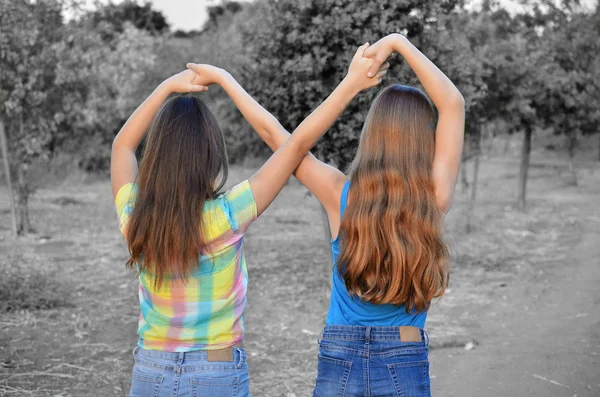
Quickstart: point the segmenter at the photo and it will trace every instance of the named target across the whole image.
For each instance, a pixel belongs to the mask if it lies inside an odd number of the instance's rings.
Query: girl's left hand
[[[370,77],[367,74],[373,63],[372,59],[362,56],[369,47],[369,43],[366,43],[358,48],[354,56],[348,69],[348,72],[344,80],[345,80],[360,91],[376,86],[380,83],[386,74],[389,67],[389,63],[386,63],[377,68],[377,72],[374,76]]]
[[[188,69],[170,77],[162,83],[170,92],[179,93],[201,92],[209,90],[207,86],[202,84],[197,74],[193,71]]]

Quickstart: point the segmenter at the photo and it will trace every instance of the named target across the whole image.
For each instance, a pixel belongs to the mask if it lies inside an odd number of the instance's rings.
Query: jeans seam
[[[345,366],[344,378],[342,387],[340,389],[339,397],[344,397],[349,377],[350,371],[351,373],[352,362],[350,362],[349,365]]]

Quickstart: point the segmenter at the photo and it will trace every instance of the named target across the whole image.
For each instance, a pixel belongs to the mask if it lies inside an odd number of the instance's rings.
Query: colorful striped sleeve
[[[120,188],[115,199],[115,206],[117,213],[119,221],[119,227],[122,234],[125,235],[126,233],[126,228],[128,219],[134,207],[137,194],[137,185],[134,183],[128,183]]]
[[[237,233],[243,234],[249,226],[257,217],[257,206],[248,180],[246,180],[235,186],[224,195],[225,201],[224,199],[223,205],[227,208],[223,208],[228,216],[232,229]]]

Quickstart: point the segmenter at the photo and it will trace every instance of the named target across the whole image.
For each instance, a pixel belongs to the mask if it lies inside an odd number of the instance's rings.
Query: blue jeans
[[[430,386],[428,352],[429,337],[425,331],[421,330],[422,342],[401,342],[398,327],[376,327],[329,325],[323,330],[318,361],[318,372],[313,397],[350,396],[360,396],[430,397]]]
[[[205,351],[198,351],[181,353],[147,350],[136,347],[133,352],[135,359],[132,376],[131,397],[172,397],[176,396],[195,397],[236,397],[249,396],[249,377],[244,348],[233,349],[233,362],[208,362]]]

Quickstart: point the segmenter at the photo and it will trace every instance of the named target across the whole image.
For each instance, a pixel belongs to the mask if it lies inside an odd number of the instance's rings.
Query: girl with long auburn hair
[[[209,85],[218,84],[224,89],[253,128],[262,134],[270,134],[283,129],[277,120],[248,95],[238,83],[224,70],[208,65],[188,64],[188,69],[164,81],[132,114],[113,142],[111,162],[112,188],[121,229],[125,237],[130,256],[126,266],[138,270],[140,313],[138,330],[139,340],[134,352],[135,361],[130,396],[245,396],[249,394],[249,379],[243,342],[246,301],[247,271],[243,250],[243,239],[246,229],[272,202],[307,152],[335,120],[355,95],[364,89],[377,85],[385,73],[386,65],[372,78],[366,74],[374,60],[361,57],[367,45],[357,50],[345,78],[333,92],[294,132],[254,175],[226,192],[219,193],[227,178],[227,159],[223,135],[216,119],[201,99],[184,93],[206,91]],[[139,171],[135,151],[147,131],[148,135]]]
[[[393,52],[400,53],[416,74],[428,95],[413,87],[395,84],[384,88],[373,101],[365,121],[356,155],[347,176],[335,168],[319,161],[310,154],[301,162],[294,174],[318,199],[326,210],[332,236],[331,245],[334,267],[329,311],[320,343],[315,396],[388,396],[419,397],[430,396],[428,349],[429,338],[424,329],[428,309],[432,300],[442,295],[447,285],[449,268],[449,252],[442,235],[444,215],[450,209],[461,158],[464,132],[464,101],[462,95],[447,77],[401,34],[390,34],[365,50],[364,56],[374,59],[368,75],[372,77]],[[290,135],[283,129],[257,132],[274,151],[278,149]],[[430,98],[438,112],[437,120]]]

